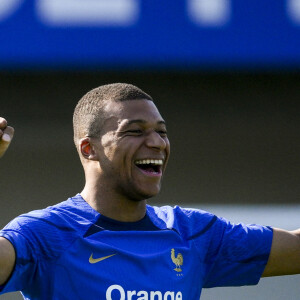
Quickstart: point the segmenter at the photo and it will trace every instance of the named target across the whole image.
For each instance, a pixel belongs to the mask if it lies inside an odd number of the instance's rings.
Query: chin
[[[119,190],[119,193],[125,196],[126,196],[126,198],[131,200],[137,202],[149,199],[159,194],[160,190],[160,185],[156,185],[149,188],[149,186],[136,186],[132,185],[131,187],[127,187]]]
[[[158,188],[158,190],[154,192],[155,191],[146,191],[148,192],[144,191],[135,191],[137,192],[133,195],[131,195],[130,199],[132,199],[132,200],[137,202],[149,199],[154,197],[158,194],[160,190]]]

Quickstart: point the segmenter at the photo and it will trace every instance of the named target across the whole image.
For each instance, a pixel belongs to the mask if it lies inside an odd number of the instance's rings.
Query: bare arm
[[[262,277],[285,275],[300,274],[300,229],[293,231],[288,231],[280,229],[274,228],[274,232],[271,250],[269,259],[263,274]]]
[[[13,270],[15,262],[15,252],[14,248],[10,242],[6,239],[2,237],[0,237],[0,285],[4,284],[7,280],[11,274]]]

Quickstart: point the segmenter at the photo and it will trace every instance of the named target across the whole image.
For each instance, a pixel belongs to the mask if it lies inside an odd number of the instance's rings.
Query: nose
[[[154,131],[152,131],[147,135],[146,142],[147,147],[152,148],[159,150],[163,150],[166,148],[167,144],[167,138],[162,137],[158,132]]]

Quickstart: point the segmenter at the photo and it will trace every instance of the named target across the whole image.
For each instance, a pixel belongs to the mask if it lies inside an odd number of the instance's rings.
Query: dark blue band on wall
[[[0,68],[5,69],[32,69],[41,67],[60,68],[120,68],[128,69],[145,68],[199,68],[203,67],[214,68],[231,67],[246,68],[277,67],[294,68],[300,67],[300,0],[265,1],[257,0],[184,0],[180,1],[164,0],[143,0],[34,0],[30,1],[20,0],[7,0],[0,3]]]

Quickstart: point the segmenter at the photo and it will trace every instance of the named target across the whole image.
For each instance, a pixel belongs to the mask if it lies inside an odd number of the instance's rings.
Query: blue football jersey
[[[1,293],[20,290],[25,299],[64,299],[151,300],[199,300],[202,287],[246,285],[256,284],[259,280],[268,259],[272,240],[272,228],[255,225],[232,224],[226,220],[201,210],[185,209],[178,207],[153,207],[148,205],[145,217],[137,222],[120,222],[103,216],[88,205],[79,194],[60,204],[19,216],[8,224],[0,233],[0,235],[12,243],[16,251],[16,262],[13,273],[6,284],[0,287]]]

